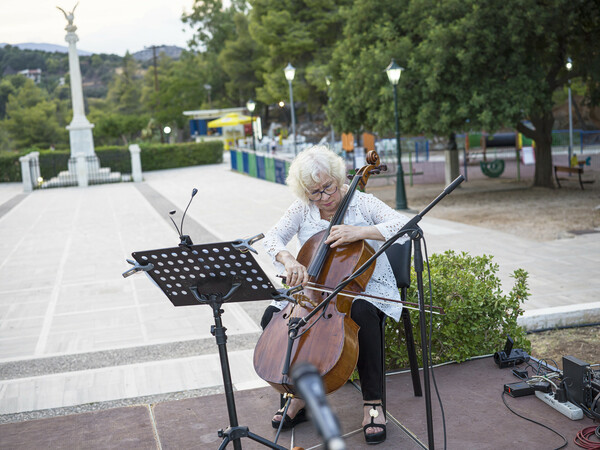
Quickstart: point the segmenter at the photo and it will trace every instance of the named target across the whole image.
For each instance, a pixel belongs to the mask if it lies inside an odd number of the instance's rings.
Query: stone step
[[[0,380],[6,380],[54,374],[112,367],[129,364],[133,364],[213,354],[219,353],[214,337],[184,341],[172,342],[143,346],[131,347],[99,351],[30,359],[0,363]],[[261,333],[255,332],[227,336],[227,345],[228,351],[237,351],[253,349]]]
[[[22,378],[0,381],[0,416],[2,420],[14,421],[14,415],[30,414],[39,411],[75,407],[142,397],[148,397],[193,391],[198,395],[203,391],[214,392],[219,390],[223,383],[220,358],[216,353],[198,356],[147,362]],[[268,386],[265,382],[257,376],[253,368],[253,350],[229,351],[228,356],[232,382],[236,390],[251,389]]]

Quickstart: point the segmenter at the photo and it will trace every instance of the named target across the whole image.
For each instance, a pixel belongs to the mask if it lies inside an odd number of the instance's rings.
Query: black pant
[[[377,400],[382,399],[383,394],[382,377],[382,362],[383,354],[381,346],[381,322],[383,318],[383,313],[372,304],[364,300],[358,299],[353,302],[351,310],[351,318],[361,327],[358,334],[359,346],[359,355],[357,365],[361,386],[363,400]]]
[[[383,318],[383,313],[369,302],[360,299],[353,302],[351,310],[351,318],[361,327],[358,334],[359,346],[359,354],[357,366],[358,372],[360,377],[363,400],[377,400],[382,399],[383,394],[382,377],[382,361],[383,355],[381,345],[381,322]],[[267,326],[271,319],[273,314],[280,310],[273,306],[269,306],[265,311],[261,321],[261,325],[263,329]]]

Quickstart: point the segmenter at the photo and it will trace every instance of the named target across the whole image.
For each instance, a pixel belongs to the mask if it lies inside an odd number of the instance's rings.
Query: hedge
[[[500,280],[497,276],[498,266],[490,255],[472,256],[464,252],[457,254],[451,250],[441,254],[433,254],[430,258],[430,265],[433,305],[440,306],[446,311],[444,316],[427,314],[427,324],[432,317],[431,360],[434,364],[450,361],[462,362],[471,357],[491,354],[504,348],[507,334],[514,339],[515,346],[530,352],[531,344],[527,339],[525,330],[517,324],[517,319],[523,312],[521,305],[528,297],[529,293],[527,283],[528,273],[521,269],[515,270],[512,275],[515,281],[511,290],[506,294],[502,293]],[[389,318],[386,323],[386,366],[388,370],[408,367],[409,363],[402,320],[398,323]],[[411,311],[411,319],[419,363],[421,366],[419,311]],[[408,291],[408,302],[418,303],[416,276],[413,267],[411,277],[411,286]],[[426,304],[429,304],[428,274],[426,268],[423,274]]]
[[[8,182],[21,181],[21,171],[19,157],[23,155],[19,154],[20,155],[9,154],[0,154],[0,182]]]
[[[162,144],[140,144],[142,169],[144,171],[160,170],[198,165],[222,163],[223,159],[223,144],[220,140],[197,143]],[[4,155],[0,153],[0,182],[22,182],[19,157],[32,151],[38,151],[41,176],[45,179],[49,179],[55,176],[60,172],[67,169],[70,156],[70,150],[42,150],[31,148],[20,154]],[[102,167],[110,167],[113,172],[131,173],[131,157],[127,146],[104,146],[95,148],[95,152],[99,159]]]

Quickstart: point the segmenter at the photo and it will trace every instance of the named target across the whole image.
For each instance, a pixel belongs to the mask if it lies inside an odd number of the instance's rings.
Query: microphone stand
[[[403,235],[409,234],[414,243],[414,261],[417,280],[417,286],[419,302],[419,319],[422,351],[427,424],[429,449],[434,450],[434,442],[429,371],[428,344],[426,330],[423,279],[423,259],[421,249],[422,230],[417,225],[423,217],[428,212],[447,195],[449,194],[465,180],[464,175],[460,175],[449,185],[428,205],[420,212],[411,219],[392,237],[387,241],[360,267],[348,278],[337,286],[327,297],[308,314],[302,318],[298,318],[288,323],[288,346],[282,374],[287,375],[289,371],[293,341],[297,338],[299,330],[309,322],[314,316],[327,307],[333,298],[356,278],[366,271],[375,260]]]

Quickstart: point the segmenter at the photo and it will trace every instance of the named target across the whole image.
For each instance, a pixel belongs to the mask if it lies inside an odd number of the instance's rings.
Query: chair
[[[386,251],[386,255],[391,265],[397,283],[397,287],[401,290],[401,300],[405,301],[407,297],[407,290],[410,285],[410,276],[412,245],[412,241],[408,240],[401,244],[392,244]],[[422,396],[422,391],[419,373],[419,368],[416,354],[412,327],[409,310],[407,308],[403,308],[401,316],[404,326],[406,341],[414,392],[414,396]],[[381,341],[383,357],[382,360],[383,394],[382,403],[385,415],[386,410],[385,356],[385,331],[386,317],[384,314],[381,324]]]

